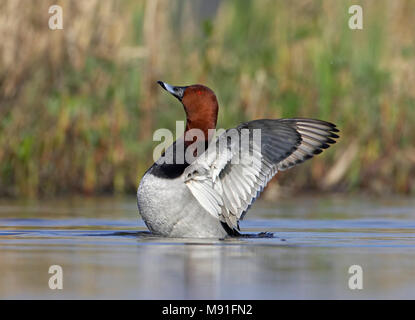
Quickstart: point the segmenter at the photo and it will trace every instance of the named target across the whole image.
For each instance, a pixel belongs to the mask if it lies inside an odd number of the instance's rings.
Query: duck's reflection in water
[[[383,239],[376,236],[377,242],[402,243],[407,246],[376,247],[372,246],[345,246],[345,242],[360,243],[369,241],[366,233],[364,239],[358,240],[358,234],[350,233],[338,247],[330,247],[326,244],[334,242],[332,234],[324,234],[324,246],[314,246],[294,245],[295,235],[306,237],[311,242],[310,233],[300,234],[293,232],[286,242],[276,239],[235,239],[223,241],[170,239],[146,235],[139,237],[81,237],[48,239],[40,238],[12,236],[3,239],[3,246],[0,251],[0,273],[2,281],[0,287],[0,298],[14,298],[141,299],[261,299],[292,298],[296,299],[319,298],[327,299],[358,298],[410,298],[414,296],[415,267],[413,269],[415,250],[407,244],[414,239],[410,233],[396,233]],[[358,292],[348,289],[349,267],[355,264],[361,265],[364,271],[364,289]],[[63,269],[63,290],[51,290],[48,285],[50,265],[61,265]]]
[[[219,299],[225,295],[224,286],[229,280],[229,274],[235,272],[234,278],[238,278],[238,270],[249,268],[250,261],[247,257],[254,254],[251,250],[242,250],[240,246],[229,246],[199,242],[185,245],[158,245],[157,249],[153,246],[144,246],[145,252],[141,252],[142,256],[146,262],[142,265],[141,274],[142,286],[147,287],[146,292],[155,297],[160,297],[184,299]],[[239,257],[244,260],[244,265],[238,264]],[[157,254],[153,251],[157,250]]]

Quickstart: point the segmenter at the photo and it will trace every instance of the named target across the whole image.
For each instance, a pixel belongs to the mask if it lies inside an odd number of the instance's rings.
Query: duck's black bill
[[[185,91],[187,87],[188,86],[183,86],[181,87],[177,86],[173,86],[168,84],[161,81],[157,81],[158,84],[164,89],[170,93],[174,96],[181,101],[183,97]]]
[[[161,81],[157,81],[157,82],[163,89],[167,90],[163,82]]]

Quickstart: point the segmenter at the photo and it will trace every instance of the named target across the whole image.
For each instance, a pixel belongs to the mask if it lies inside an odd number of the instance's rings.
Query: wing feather
[[[227,224],[232,230],[238,230],[240,221],[275,174],[280,170],[284,170],[301,163],[328,148],[339,136],[334,133],[339,131],[334,124],[320,120],[300,119],[264,119],[244,123],[234,129],[227,130],[209,145],[208,151],[200,156],[186,168],[183,174],[184,180],[193,195],[207,212]],[[248,135],[250,139],[247,145],[234,141],[235,136],[242,137],[242,129],[248,129],[249,133],[256,129],[261,129],[261,140],[257,141]]]

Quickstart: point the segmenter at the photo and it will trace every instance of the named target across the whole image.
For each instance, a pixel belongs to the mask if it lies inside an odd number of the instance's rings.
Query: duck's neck
[[[186,90],[186,93],[182,101],[186,115],[187,120],[185,134],[185,140],[187,140],[187,146],[197,140],[195,139],[208,142],[212,138],[209,134],[209,130],[216,129],[218,111],[219,109],[218,102],[213,92],[208,88],[200,86],[195,86],[190,89],[191,91],[187,92],[189,89]],[[197,135],[197,138],[192,136]]]
[[[212,117],[207,119],[205,118],[187,119],[185,134],[186,139],[184,140],[190,140],[189,143],[195,142],[196,138],[192,136],[198,135],[197,136],[197,139],[201,139],[205,141],[208,141],[212,138],[209,134],[209,130],[216,129],[216,117]]]

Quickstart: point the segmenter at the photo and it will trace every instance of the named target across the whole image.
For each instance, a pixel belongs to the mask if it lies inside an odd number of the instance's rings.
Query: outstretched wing
[[[238,223],[274,175],[280,170],[285,170],[306,160],[320,153],[338,138],[336,126],[334,124],[319,120],[307,119],[265,119],[247,122],[240,125],[236,128],[227,130],[211,143],[207,150],[185,169],[183,175],[185,183],[204,209],[234,230],[239,230]]]

